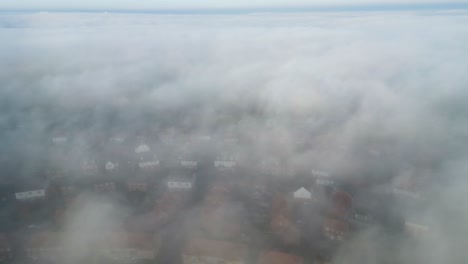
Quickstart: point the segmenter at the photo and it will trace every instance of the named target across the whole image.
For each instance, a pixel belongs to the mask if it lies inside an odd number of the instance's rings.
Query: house
[[[222,154],[217,155],[214,162],[214,167],[221,170],[228,169],[234,169],[237,165],[238,158],[236,155],[232,154],[224,153],[220,153]]]
[[[98,167],[95,160],[93,159],[92,159],[87,158],[83,159],[81,164],[81,168],[84,174],[89,175],[93,175],[97,173],[98,171]]]
[[[208,263],[231,264],[242,264],[247,263],[248,251],[247,245],[217,240],[197,239],[192,239],[187,242],[182,254],[183,260],[183,264],[204,264]]]
[[[188,191],[192,190],[194,184],[196,179],[196,174],[173,174],[168,177],[166,181],[167,183],[167,188],[170,190],[177,190]]]
[[[48,214],[51,213],[50,209],[53,209],[49,205],[52,200],[48,199],[49,194],[44,185],[40,183],[35,184],[31,183],[27,183],[26,185],[17,187],[15,194],[16,204],[15,208],[17,212],[19,217],[19,221],[20,225],[28,225],[43,221],[47,221],[49,218]]]
[[[26,257],[33,261],[53,262],[60,263],[61,259],[63,256],[63,250],[58,233],[54,232],[39,232],[28,235],[24,244],[24,248],[26,252]]]
[[[94,186],[94,190],[97,192],[108,192],[116,190],[116,186],[115,182],[111,181],[106,181],[108,182],[103,182],[95,183]]]
[[[271,158],[264,158],[260,160],[260,169],[261,173],[268,175],[272,175],[277,176],[281,174],[283,172],[285,172],[285,170],[282,170],[282,168],[280,160],[277,158],[273,158],[269,157]]]
[[[151,149],[148,145],[144,144],[141,144],[137,146],[134,151],[135,151],[136,155],[137,154],[147,153],[151,151]]]
[[[126,185],[127,189],[127,193],[126,193],[128,201],[132,203],[132,208],[137,209],[139,205],[142,205],[146,198],[148,193],[149,185],[146,181],[145,179],[137,178],[127,179]]]
[[[324,218],[323,230],[323,234],[328,238],[332,240],[343,241],[348,233],[348,224],[345,220],[333,218],[333,217],[328,216]]]
[[[124,143],[126,139],[124,135],[120,134],[117,134],[113,135],[109,137],[109,141],[114,144],[120,144]]]
[[[117,171],[119,164],[118,162],[108,161],[107,161],[104,166],[105,170],[109,173],[113,173],[113,172]]]
[[[427,225],[424,225],[417,223],[406,221],[405,224],[405,232],[411,236],[415,238],[422,238],[426,236],[428,232],[429,228]]]
[[[302,264],[305,262],[304,261],[303,257],[277,251],[267,251],[261,253],[256,263],[259,264]]]
[[[396,196],[404,198],[416,199],[420,199],[420,194],[419,190],[421,186],[421,180],[417,178],[417,176],[414,171],[408,170],[395,177],[392,182],[393,186],[393,191]]]
[[[11,263],[13,256],[11,242],[7,235],[3,234],[0,234],[0,263]]]
[[[62,145],[66,144],[68,142],[68,138],[66,134],[64,133],[54,133],[56,134],[52,136],[51,140],[53,144],[60,145],[58,144]]]
[[[205,197],[200,213],[200,230],[204,236],[219,239],[238,240],[244,240],[248,238],[246,215],[245,209],[241,203],[231,198],[230,194],[230,190],[223,186],[214,186]]]
[[[168,190],[162,194],[162,196],[157,199],[153,208],[155,226],[157,226],[165,224],[176,216],[181,210],[185,208],[189,200],[189,192],[185,191],[176,191]]]
[[[265,226],[269,223],[271,215],[271,201],[272,197],[268,189],[264,186],[257,186],[259,185],[251,187],[253,188],[248,188],[249,192],[244,196],[248,197],[248,201],[245,204],[246,208],[248,211],[251,218],[252,223],[256,225],[261,227]]]
[[[376,220],[374,208],[376,207],[377,201],[378,199],[374,193],[370,192],[362,192],[357,193],[353,198],[353,205],[352,210],[350,213],[349,219],[350,225],[350,229],[356,229],[354,230],[364,229],[369,227],[374,224]]]
[[[295,244],[299,243],[300,239],[300,231],[295,224],[291,216],[291,209],[287,199],[285,195],[281,194],[276,194],[273,198],[272,206],[271,223],[271,228],[276,237],[284,243],[289,244]]]
[[[78,191],[76,187],[69,184],[64,184],[66,185],[62,185],[59,187],[59,191],[61,195],[61,196],[66,204],[73,202],[78,195]]]
[[[153,157],[140,157],[139,161],[138,162],[138,166],[140,169],[145,171],[152,170],[159,167],[160,163],[159,159],[155,156],[151,156]]]
[[[140,144],[135,147],[134,152],[137,158],[137,164],[139,169],[144,172],[150,172],[154,170],[155,169],[159,168],[160,164],[160,161],[158,157],[154,151],[146,144]]]
[[[18,201],[29,201],[40,200],[44,200],[46,196],[46,192],[45,189],[37,189],[35,190],[30,190],[26,191],[18,192],[15,193],[15,196]]]
[[[148,184],[146,182],[138,181],[133,181],[133,180],[127,182],[127,188],[129,192],[147,192],[148,188]]]
[[[294,192],[293,195],[294,199],[301,199],[308,200],[312,199],[312,195],[310,191],[309,191],[303,187],[301,187],[301,188]]]
[[[312,169],[311,172],[311,176],[315,179],[315,183],[318,185],[323,186],[331,186],[335,184],[334,180],[332,179],[331,175],[328,171],[324,171],[315,169]]]
[[[198,167],[199,163],[199,155],[196,153],[195,148],[195,143],[193,142],[189,142],[178,150],[178,159],[182,168],[189,169],[193,169]]]
[[[160,244],[159,236],[155,236],[146,233],[128,232],[117,232],[115,233],[108,233],[103,235],[99,240],[97,245],[98,254],[105,259],[127,263],[131,263],[141,261],[154,261],[159,250]]]
[[[352,208],[353,198],[346,192],[341,190],[337,190],[332,194],[331,198],[331,202],[328,210],[328,214],[335,216],[333,217],[344,219],[348,217],[351,212]]]

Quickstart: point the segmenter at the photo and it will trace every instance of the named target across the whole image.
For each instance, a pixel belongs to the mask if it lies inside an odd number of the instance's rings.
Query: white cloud
[[[467,70],[468,17],[466,11],[450,12],[308,13],[297,14],[203,15],[68,14],[52,13],[0,15],[0,102],[11,107],[0,113],[1,124],[10,128],[13,135],[33,135],[54,121],[46,112],[40,112],[34,107],[60,105],[67,110],[94,111],[92,126],[101,127],[106,107],[114,107],[120,119],[137,122],[141,111],[155,112],[159,110],[190,109],[182,118],[195,118],[201,131],[210,129],[215,121],[224,118],[223,111],[230,106],[244,109],[254,105],[264,118],[292,114],[298,118],[297,126],[316,126],[315,132],[300,134],[287,126],[267,127],[254,116],[244,115],[224,126],[256,140],[249,147],[259,152],[273,150],[289,158],[291,163],[298,166],[319,164],[321,169],[343,174],[370,173],[376,177],[397,171],[408,164],[417,167],[439,167],[430,173],[440,177],[458,172],[459,166],[451,167],[452,163],[466,160],[466,130]],[[314,134],[312,149],[303,150],[292,143],[300,136],[309,137]],[[439,191],[448,203],[457,198],[447,195],[453,188],[450,184]],[[439,213],[433,220],[436,225],[444,226]],[[365,153],[379,153],[380,160]],[[60,118],[67,120],[66,113],[59,113]],[[11,120],[17,120],[16,126],[10,125]],[[444,241],[452,242],[451,237],[444,237]],[[440,254],[448,254],[449,248]]]

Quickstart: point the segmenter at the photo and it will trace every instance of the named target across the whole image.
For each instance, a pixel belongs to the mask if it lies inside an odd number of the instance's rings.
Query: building
[[[164,189],[162,193],[157,199],[153,208],[153,212],[154,212],[156,216],[156,220],[157,224],[165,224],[176,216],[178,212],[184,208],[190,200],[192,193],[192,189],[196,178],[196,174],[171,174],[166,180],[164,185]]]
[[[168,190],[173,191],[191,191],[194,186],[196,179],[197,178],[195,173],[174,173],[170,175],[169,175],[166,181],[167,186]]]
[[[349,215],[351,213],[352,209],[353,198],[346,192],[339,190],[337,190],[332,194],[331,199],[331,203],[328,210],[328,214],[337,218],[344,219],[346,219]]]
[[[303,187],[301,187],[301,188],[294,192],[293,195],[294,199],[303,200],[308,200],[312,199],[312,193]]]
[[[148,144],[143,143],[136,146],[134,150],[137,160],[137,165],[139,170],[144,173],[151,173],[158,169],[160,166],[160,159],[159,159],[157,154],[150,148]]]
[[[56,263],[61,263],[63,256],[63,248],[61,243],[59,234],[54,232],[41,232],[37,233],[34,233],[27,236],[24,245],[26,256],[29,260],[37,262]]]
[[[18,201],[25,202],[31,201],[44,200],[46,196],[46,192],[45,189],[33,189],[35,190],[30,190],[17,192],[16,191],[15,196]]]
[[[418,239],[423,238],[426,236],[429,230],[429,227],[426,225],[421,224],[407,221],[405,223],[405,232],[409,235],[413,237]]]
[[[291,217],[291,213],[287,198],[284,194],[276,194],[273,198],[272,207],[271,230],[275,235],[277,239],[286,244],[298,244],[300,241],[300,230],[295,225],[294,221]]]
[[[258,167],[261,174],[275,177],[289,175],[290,171],[288,165],[278,157],[271,157],[267,155],[271,155],[268,152],[267,154],[262,156],[258,162]]]
[[[127,192],[126,191],[127,198],[131,205],[133,209],[137,209],[140,205],[142,205],[146,198],[147,198],[150,184],[145,179],[139,178],[130,178],[126,180],[126,184]]]
[[[227,153],[222,153],[218,155],[217,155],[214,162],[214,167],[217,169],[222,170],[233,169],[237,167],[238,163],[238,158],[236,155]]]
[[[11,263],[13,256],[11,242],[7,235],[4,234],[0,234],[0,263]]]
[[[202,207],[200,213],[200,230],[203,236],[218,239],[223,239],[241,241],[246,240],[248,235],[247,228],[247,213],[241,203],[231,198],[231,190],[221,185],[214,185],[210,190],[203,200]]]
[[[103,193],[112,192],[116,190],[117,189],[116,184],[114,181],[103,181],[101,182],[95,183],[93,186],[95,191],[98,193]]]
[[[298,256],[281,252],[275,251],[267,251],[261,253],[256,263],[259,264],[302,264],[305,262],[304,261],[303,257]]]
[[[98,174],[99,170],[96,160],[92,158],[83,158],[81,162],[81,169],[84,175],[88,175],[89,176]]]
[[[111,174],[116,173],[118,171],[119,167],[119,162],[114,160],[109,160],[104,163],[104,168],[106,172],[106,173]]]
[[[332,240],[343,241],[346,237],[348,233],[349,229],[349,226],[347,221],[346,220],[338,219],[328,216],[326,216],[324,220],[323,229],[323,233],[325,237]]]
[[[154,261],[159,250],[160,244],[159,236],[155,236],[147,233],[125,232],[118,232],[116,233],[108,233],[101,236],[96,247],[99,256],[105,259],[116,261],[119,263],[133,263],[141,261]]]
[[[242,264],[247,263],[248,249],[246,245],[217,240],[195,239],[190,239],[187,243],[183,252],[183,264],[205,264],[209,263],[228,264]]]
[[[269,222],[271,217],[272,197],[270,192],[266,186],[262,185],[255,185],[251,186],[246,186],[247,193],[241,196],[248,198],[244,205],[250,215],[251,221],[255,226],[263,228],[267,226]]]
[[[191,139],[190,139],[185,142],[180,144],[182,145],[181,146],[177,148],[177,152],[176,154],[178,158],[180,168],[181,167],[182,168],[192,170],[190,169],[195,169],[199,166],[201,155],[200,155],[201,142],[197,142],[197,140]]]
[[[331,176],[330,172],[316,169],[312,169],[311,171],[311,175],[315,180],[316,185],[323,186],[332,186],[336,183],[335,182]]]
[[[343,241],[348,234],[349,228],[349,217],[352,211],[352,197],[346,192],[338,190],[333,193],[331,197],[331,201],[326,215],[324,220],[323,227],[323,232],[326,238],[333,240]]]

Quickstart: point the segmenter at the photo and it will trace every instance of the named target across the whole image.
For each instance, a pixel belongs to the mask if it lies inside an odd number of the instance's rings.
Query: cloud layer
[[[164,120],[186,137],[187,128],[192,134],[236,134],[254,144],[240,147],[242,153],[274,153],[288,158],[288,162],[298,168],[312,164],[345,177],[364,176],[372,179],[397,176],[409,170],[424,175],[431,205],[417,213],[432,222],[437,243],[422,247],[438,247],[437,257],[463,259],[450,247],[466,239],[455,234],[464,227],[457,219],[468,219],[467,208],[451,208],[452,204],[465,198],[466,180],[460,177],[466,170],[468,129],[466,125],[468,115],[467,70],[468,17],[466,12],[444,12],[344,13],[221,15],[161,15],[42,13],[26,14],[1,14],[0,19],[0,93],[1,160],[6,167],[20,157],[36,158],[41,155],[43,141],[54,127],[77,128],[86,133],[78,142],[86,142],[88,133],[105,135],[112,124],[122,122],[136,131],[150,127],[153,120]],[[454,217],[453,226],[444,225],[443,218]],[[80,155],[87,150],[77,143],[74,151]],[[28,163],[24,170],[26,176],[36,165]]]

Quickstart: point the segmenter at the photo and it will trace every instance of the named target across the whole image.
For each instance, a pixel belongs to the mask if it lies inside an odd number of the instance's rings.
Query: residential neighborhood
[[[183,140],[183,147],[170,149],[174,142],[158,143],[159,139],[140,136],[136,138],[112,136],[96,147],[93,155],[78,156],[70,155],[67,161],[79,165],[71,169],[45,167],[42,180],[15,183],[9,192],[6,186],[1,194],[6,198],[10,196],[14,206],[10,216],[18,220],[0,236],[0,262],[24,261],[31,263],[61,263],[65,261],[95,261],[109,263],[166,263],[195,264],[199,263],[272,264],[313,264],[333,261],[333,253],[355,235],[367,229],[385,227],[377,209],[379,193],[369,193],[368,187],[348,182],[328,171],[315,167],[295,169],[279,156],[266,158],[250,158],[238,150],[242,141],[230,137],[219,144],[213,143],[210,150],[210,137]],[[89,233],[70,233],[70,222],[80,221],[84,203],[90,196],[118,208],[118,213],[107,219],[100,219],[113,224],[100,223],[104,227]],[[399,176],[395,189],[382,194],[414,199],[416,195],[407,195],[409,189],[413,193],[417,190],[411,180],[412,174]],[[426,225],[408,219],[400,223],[401,235],[419,239],[430,230]],[[70,136],[53,137],[51,149],[60,153],[72,152],[66,146],[74,139]],[[80,244],[80,253],[71,253],[68,243],[73,236],[84,236],[87,242]],[[62,156],[49,156],[49,164],[60,164]]]

